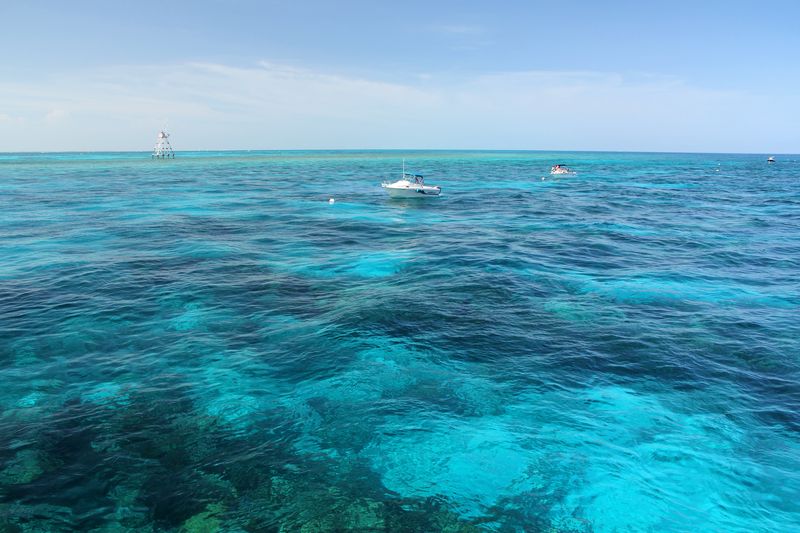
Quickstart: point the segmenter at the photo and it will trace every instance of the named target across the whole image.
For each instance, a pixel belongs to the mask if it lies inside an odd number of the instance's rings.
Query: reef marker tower
[[[152,153],[151,158],[174,158],[174,152],[168,139],[170,135],[163,129],[159,131],[157,138],[157,142]]]

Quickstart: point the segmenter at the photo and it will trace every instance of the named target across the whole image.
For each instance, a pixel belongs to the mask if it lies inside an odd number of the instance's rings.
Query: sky
[[[175,150],[256,149],[500,149],[800,153],[800,2],[794,1],[516,1],[251,0],[93,1],[0,0],[0,152],[24,151],[151,150],[159,128],[168,127]]]

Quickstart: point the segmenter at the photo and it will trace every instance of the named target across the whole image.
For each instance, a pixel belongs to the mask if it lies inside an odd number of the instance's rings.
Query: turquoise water
[[[784,156],[768,166],[764,156],[598,153],[486,152],[205,152],[179,154],[174,161],[151,161],[147,154],[0,154],[0,531],[565,531],[790,531],[800,526],[800,156]],[[403,156],[409,169],[444,187],[441,198],[405,201],[387,200],[378,183],[398,175]],[[556,161],[573,167],[578,175],[552,179],[546,172]]]

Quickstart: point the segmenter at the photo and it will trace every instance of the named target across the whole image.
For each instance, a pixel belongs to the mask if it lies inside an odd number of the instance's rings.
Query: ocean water
[[[685,531],[793,531],[800,529],[800,156],[782,156],[771,166],[762,155],[495,152],[197,152],[160,162],[138,153],[0,155],[0,531],[423,531],[582,532]],[[444,189],[439,199],[388,200],[378,183],[398,175],[403,157],[408,168]],[[554,162],[569,164],[578,174],[557,179],[546,172]]]

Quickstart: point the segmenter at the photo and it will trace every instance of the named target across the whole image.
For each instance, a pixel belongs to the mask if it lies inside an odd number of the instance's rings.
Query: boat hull
[[[439,196],[441,193],[441,188],[437,187],[417,187],[399,188],[385,187],[385,189],[391,198],[422,198],[434,196]]]

